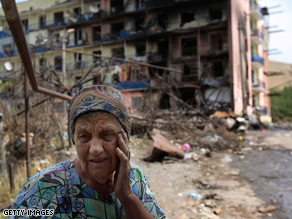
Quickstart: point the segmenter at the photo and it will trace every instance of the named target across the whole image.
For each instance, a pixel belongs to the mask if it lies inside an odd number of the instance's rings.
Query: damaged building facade
[[[17,4],[31,52],[36,71],[41,74],[49,74],[49,69],[54,69],[65,82],[64,84],[69,88],[84,76],[89,69],[93,69],[91,73],[97,75],[86,84],[111,84],[122,90],[125,96],[127,106],[131,112],[142,107],[145,102],[142,94],[149,88],[159,92],[153,92],[152,101],[156,102],[157,108],[166,109],[172,109],[173,98],[164,91],[160,80],[163,78],[170,88],[174,88],[178,96],[187,103],[195,107],[200,107],[206,111],[219,110],[229,110],[234,112],[251,114],[256,109],[265,114],[270,114],[270,104],[267,94],[265,69],[267,65],[267,56],[264,52],[264,44],[267,38],[263,38],[262,20],[265,13],[255,0],[158,0],[65,0],[51,1],[31,0]],[[13,72],[18,72],[21,68],[21,63],[2,10],[1,10],[0,27],[0,65],[1,79],[6,80],[14,76]],[[182,73],[136,64],[129,64],[127,60],[180,70]],[[80,52],[82,53],[62,53],[60,47]],[[116,57],[126,61],[110,59],[107,57]],[[5,66],[7,62],[11,63],[10,70]],[[102,56],[92,56],[87,54],[100,55]]]

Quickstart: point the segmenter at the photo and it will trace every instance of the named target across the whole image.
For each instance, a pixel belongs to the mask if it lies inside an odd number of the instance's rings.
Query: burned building
[[[51,1],[32,0],[18,4],[18,8],[29,45],[31,46],[36,71],[45,74],[49,68],[57,72],[69,88],[75,84],[91,69],[93,77],[86,84],[99,83],[110,84],[121,89],[124,93],[129,110],[134,110],[143,106],[147,100],[143,99],[143,92],[150,88],[154,91],[151,100],[157,102],[156,107],[163,109],[172,109],[173,97],[167,93],[166,87],[173,88],[178,96],[189,105],[210,111],[218,109],[250,114],[256,106],[265,109],[263,113],[269,113],[269,102],[265,98],[265,89],[255,89],[265,83],[255,84],[255,80],[264,82],[265,78],[263,74],[267,59],[263,53],[263,40],[260,36],[261,22],[264,16],[263,11],[255,0],[248,1],[224,0],[114,0],[65,0]],[[0,33],[1,41],[0,50],[1,76],[3,80],[11,75],[2,65],[8,61],[13,64],[13,72],[21,69],[21,62],[15,47],[2,11],[1,12],[0,24],[2,29]],[[64,48],[78,52],[63,52],[59,49]],[[144,62],[151,65],[138,65]],[[75,90],[87,84],[75,87]]]

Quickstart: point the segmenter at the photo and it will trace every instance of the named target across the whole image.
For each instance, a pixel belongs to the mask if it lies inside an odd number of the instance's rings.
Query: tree
[[[287,120],[291,120],[292,122],[292,97],[291,99],[292,93],[292,86],[288,86],[290,87],[286,87],[281,91],[280,91],[273,89],[271,90],[271,94],[278,94],[280,95],[275,95],[271,97],[271,101],[272,115],[273,119],[276,120],[282,119]]]

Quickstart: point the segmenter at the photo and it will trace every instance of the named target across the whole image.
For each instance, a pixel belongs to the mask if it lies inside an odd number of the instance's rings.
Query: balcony
[[[136,38],[150,36],[162,33],[163,32],[165,32],[166,31],[162,29],[158,30],[160,31],[150,32],[146,30],[140,31],[122,31],[115,33],[108,33],[103,35],[100,41],[100,42],[104,43],[105,42],[110,42],[119,40],[123,40]]]
[[[162,0],[158,1],[152,0],[137,0],[136,2],[132,2],[125,5],[125,12],[141,11],[143,10],[160,7],[163,6],[167,6],[172,4],[176,2],[175,0]]]
[[[159,62],[164,60],[166,56],[163,56],[163,55],[156,52],[157,53],[151,52],[147,52],[147,53],[135,55],[127,55],[126,58],[128,60],[133,60],[138,62],[147,63]]]
[[[253,55],[252,58],[252,66],[256,68],[263,68],[264,66],[264,62],[265,62],[263,58],[256,55]]]
[[[263,19],[263,15],[262,10],[258,3],[255,1],[251,1],[250,6],[251,6],[250,10],[250,14],[253,19],[257,20],[261,20]]]
[[[0,31],[0,38],[12,37],[10,36],[12,36],[10,31]]]
[[[267,91],[265,82],[261,80],[257,80],[259,81],[253,82],[253,91],[258,92],[262,92],[266,93],[269,91]]]
[[[265,115],[268,115],[268,108],[265,106],[261,106],[260,109],[261,109],[261,113]]]
[[[40,23],[42,24],[37,23],[33,23],[28,25],[25,29],[26,34],[27,33],[33,31],[37,31],[45,29],[50,29],[62,27],[69,25],[77,24],[89,21],[93,21],[104,17],[107,15],[101,10],[100,12],[96,13],[91,13],[93,12],[86,13],[76,16],[67,17],[62,19],[54,20],[48,20],[45,22]],[[2,38],[11,36],[11,35],[10,31],[0,31],[0,38]]]
[[[251,30],[251,40],[253,43],[258,45],[263,43],[263,33],[258,30]]]

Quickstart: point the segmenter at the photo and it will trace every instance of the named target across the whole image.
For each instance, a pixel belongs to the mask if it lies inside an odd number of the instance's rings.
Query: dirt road
[[[207,157],[201,153],[201,149],[192,149],[200,156],[196,161],[192,159],[162,162],[147,163],[141,160],[148,153],[147,150],[149,143],[146,139],[133,138],[132,143],[130,146],[132,151],[132,161],[142,167],[148,177],[152,189],[159,204],[169,218],[263,218],[267,217],[278,218],[291,218],[292,212],[292,190],[290,185],[292,184],[292,143],[292,131],[269,131],[265,133],[258,131],[251,131],[245,137],[244,146],[242,151],[234,153],[234,151],[212,152],[211,157]],[[189,193],[194,193],[202,195],[202,200],[197,200],[188,196]],[[259,212],[259,210],[268,211],[264,213]]]

